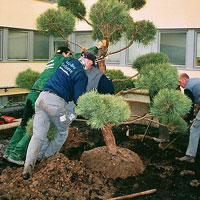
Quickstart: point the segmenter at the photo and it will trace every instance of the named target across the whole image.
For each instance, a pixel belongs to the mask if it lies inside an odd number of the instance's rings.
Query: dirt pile
[[[0,197],[6,199],[21,199],[19,200],[28,199],[65,199],[74,200],[105,199],[109,198],[114,194],[115,190],[111,183],[109,185],[109,180],[105,179],[100,173],[95,173],[86,168],[82,162],[78,161],[71,161],[61,153],[57,153],[56,155],[42,162],[38,165],[36,165],[33,175],[29,180],[23,180],[21,177],[22,167],[14,170],[8,167],[4,170],[0,178]]]
[[[137,154],[129,150],[129,149],[117,147],[117,153],[116,155],[112,155],[107,152],[107,150],[106,146],[103,147],[95,148],[89,151],[84,151],[81,157],[81,161],[89,167],[92,171],[102,172],[105,176],[106,178],[110,178],[114,179],[118,178],[122,178],[124,179],[129,177],[133,177],[143,173],[145,169],[145,167],[142,161]]]

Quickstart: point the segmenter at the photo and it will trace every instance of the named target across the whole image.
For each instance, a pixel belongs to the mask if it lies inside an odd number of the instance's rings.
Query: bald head
[[[179,86],[182,86],[180,87],[185,88],[185,86],[187,82],[189,79],[189,78],[188,74],[184,73],[181,73],[179,76],[179,83],[178,81]]]

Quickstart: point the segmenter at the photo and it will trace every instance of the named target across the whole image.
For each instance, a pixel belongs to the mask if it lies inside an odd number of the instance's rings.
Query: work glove
[[[107,47],[106,46],[106,40],[103,40],[99,42],[96,44],[96,47],[99,49]]]
[[[81,53],[85,52],[87,49],[87,48],[83,46],[81,50]]]

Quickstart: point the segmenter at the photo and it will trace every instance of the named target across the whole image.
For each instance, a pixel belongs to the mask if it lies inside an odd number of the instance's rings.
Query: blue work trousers
[[[195,157],[197,152],[199,140],[200,134],[200,111],[199,111],[191,127],[190,126],[190,131],[189,144],[187,148],[186,155],[191,155],[189,156]]]

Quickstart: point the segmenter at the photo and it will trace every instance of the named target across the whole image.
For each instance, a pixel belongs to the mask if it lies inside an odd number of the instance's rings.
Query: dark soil
[[[116,139],[117,146],[123,148],[127,148],[138,154],[146,167],[144,173],[134,177],[129,177],[125,179],[120,178],[114,179],[105,177],[103,173],[93,172],[80,161],[81,154],[85,151],[100,147],[105,145],[101,131],[91,129],[83,122],[73,122],[70,129],[68,138],[60,153],[36,165],[32,178],[26,181],[21,178],[22,167],[10,166],[6,162],[1,160],[1,169],[4,169],[0,177],[0,199],[49,199],[90,200],[107,199],[131,194],[153,189],[158,190],[154,193],[133,198],[139,200],[176,200],[196,200],[200,199],[200,152],[198,151],[195,164],[185,163],[175,160],[175,157],[180,157],[184,155],[188,144],[188,135],[182,135],[176,139],[174,143],[164,150],[163,147],[153,140],[145,138],[143,141],[126,136],[129,129],[129,136],[144,134],[147,126],[135,125],[124,125],[112,129]],[[152,127],[147,131],[147,136],[158,137],[158,129]],[[171,135],[171,141],[178,136],[176,135]],[[5,139],[0,141],[5,143]]]

